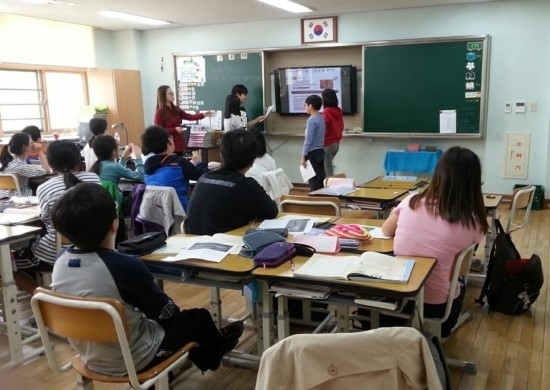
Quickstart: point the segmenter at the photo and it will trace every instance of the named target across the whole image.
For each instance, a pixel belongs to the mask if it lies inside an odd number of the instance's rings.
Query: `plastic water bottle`
[[[118,132],[115,132],[114,134],[114,138],[116,141],[117,145],[121,144],[120,143],[120,136]]]

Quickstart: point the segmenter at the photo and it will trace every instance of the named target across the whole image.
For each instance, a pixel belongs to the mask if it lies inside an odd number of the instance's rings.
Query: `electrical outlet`
[[[529,104],[529,112],[536,112],[537,110],[537,104],[536,102],[532,102],[530,103]]]

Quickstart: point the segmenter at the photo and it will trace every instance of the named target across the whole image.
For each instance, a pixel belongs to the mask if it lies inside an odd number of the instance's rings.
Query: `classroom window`
[[[0,69],[0,129],[6,134],[12,134],[21,130],[28,125],[35,125],[47,132],[75,131],[78,126],[78,115],[86,103],[85,72],[75,71],[33,70],[22,70]]]

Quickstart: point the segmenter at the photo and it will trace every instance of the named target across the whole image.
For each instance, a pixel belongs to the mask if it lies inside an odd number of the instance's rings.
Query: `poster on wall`
[[[530,140],[530,135],[529,131],[524,133],[506,133],[506,149],[505,151],[504,178],[509,178],[526,179],[528,175],[528,168]]]

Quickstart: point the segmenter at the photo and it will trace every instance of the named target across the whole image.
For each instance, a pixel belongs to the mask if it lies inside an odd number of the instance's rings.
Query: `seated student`
[[[105,134],[107,127],[107,121],[102,118],[92,118],[89,123],[89,128],[92,136],[85,145],[83,150],[82,155],[85,161],[86,171],[90,171],[92,166],[97,159],[92,147],[95,137],[99,135]]]
[[[100,184],[100,179],[96,174],[87,172],[79,172],[80,162],[80,153],[77,146],[73,142],[66,140],[58,140],[50,143],[47,152],[47,159],[53,171],[58,174],[39,186],[37,190],[37,196],[40,209],[40,216],[45,228],[45,234],[33,243],[30,248],[26,248],[14,252],[15,263],[18,270],[16,280],[19,288],[32,293],[37,286],[36,282],[32,278],[36,272],[51,270],[57,257],[57,247],[56,243],[57,235],[51,221],[51,209],[60,196],[69,188],[80,182]]]
[[[189,204],[185,226],[186,233],[202,235],[210,235],[222,232],[226,232],[245,225],[254,219],[268,219],[275,218],[278,213],[277,205],[254,179],[245,177],[245,173],[252,165],[256,156],[256,143],[252,134],[245,130],[234,130],[225,133],[221,140],[220,152],[222,159],[222,165],[220,169],[205,174],[198,180]]]
[[[0,173],[11,173],[17,176],[22,196],[32,196],[32,191],[28,184],[29,177],[43,176],[49,172],[50,168],[47,161],[41,144],[35,149],[32,140],[28,134],[24,133],[17,133],[12,136],[8,144],[3,147],[0,153]],[[33,153],[37,153],[40,161],[40,165],[28,164],[24,161]],[[0,197],[13,196],[17,195],[16,191],[12,190],[0,190]]]
[[[400,255],[430,257],[437,259],[436,266],[428,278],[424,287],[424,317],[439,318],[443,316],[451,284],[450,276],[452,271],[455,255],[471,244],[478,243],[482,239],[488,228],[481,186],[481,165],[478,156],[469,149],[456,146],[446,151],[437,164],[434,175],[426,191],[408,196],[394,209],[381,228],[385,235],[394,236],[394,255]],[[442,325],[441,338],[447,338],[459,317],[465,292],[463,287],[455,295],[450,317]]]
[[[246,128],[247,123],[246,121],[246,117],[241,116],[241,108],[240,110],[241,103],[240,99],[235,95],[228,95],[226,98],[225,106],[223,127],[225,131],[240,129]]]
[[[41,137],[41,131],[37,126],[31,125],[26,127],[20,132],[28,134],[31,138],[33,143],[33,148],[35,152],[35,153],[29,156],[26,161],[27,163],[31,163],[32,158],[33,159],[38,159],[39,157],[37,151],[41,149],[42,148]]]
[[[52,210],[52,220],[56,229],[73,243],[56,261],[52,277],[52,291],[82,297],[114,298],[122,302],[127,317],[130,349],[137,369],[141,370],[163,360],[191,341],[199,342],[199,346],[190,350],[189,359],[202,371],[215,370],[220,366],[223,355],[235,347],[243,331],[243,322],[237,321],[218,330],[209,312],[203,308],[181,310],[155,283],[153,277],[144,264],[137,257],[120,254],[114,250],[114,239],[118,226],[117,210],[111,196],[103,187],[81,182],[61,197]],[[71,345],[76,349],[91,370],[110,375],[124,375],[126,371],[121,352],[117,345],[69,339]]]
[[[157,126],[149,126],[144,132],[141,137],[142,146],[150,155],[147,159],[144,165],[145,177],[145,184],[149,185],[173,187],[176,191],[184,209],[186,209],[188,204],[188,196],[189,180],[196,180],[203,174],[208,171],[206,164],[202,163],[199,152],[194,152],[191,161],[174,154],[174,143],[171,136],[164,128]]]
[[[95,137],[92,147],[97,159],[90,169],[90,172],[96,173],[101,179],[112,183],[117,187],[121,178],[137,181],[143,181],[144,177],[144,166],[141,157],[141,148],[131,143],[127,145],[125,151],[117,164],[116,160],[119,156],[119,150],[118,145],[114,137],[103,134]],[[135,172],[125,166],[133,151],[135,154]]]
[[[260,185],[264,186],[264,182],[262,179],[262,174],[267,172],[276,170],[277,168],[275,160],[267,153],[266,142],[264,137],[263,132],[253,128],[250,132],[254,137],[256,141],[257,145],[257,150],[256,157],[252,166],[245,174],[246,177],[251,177],[255,179]]]

